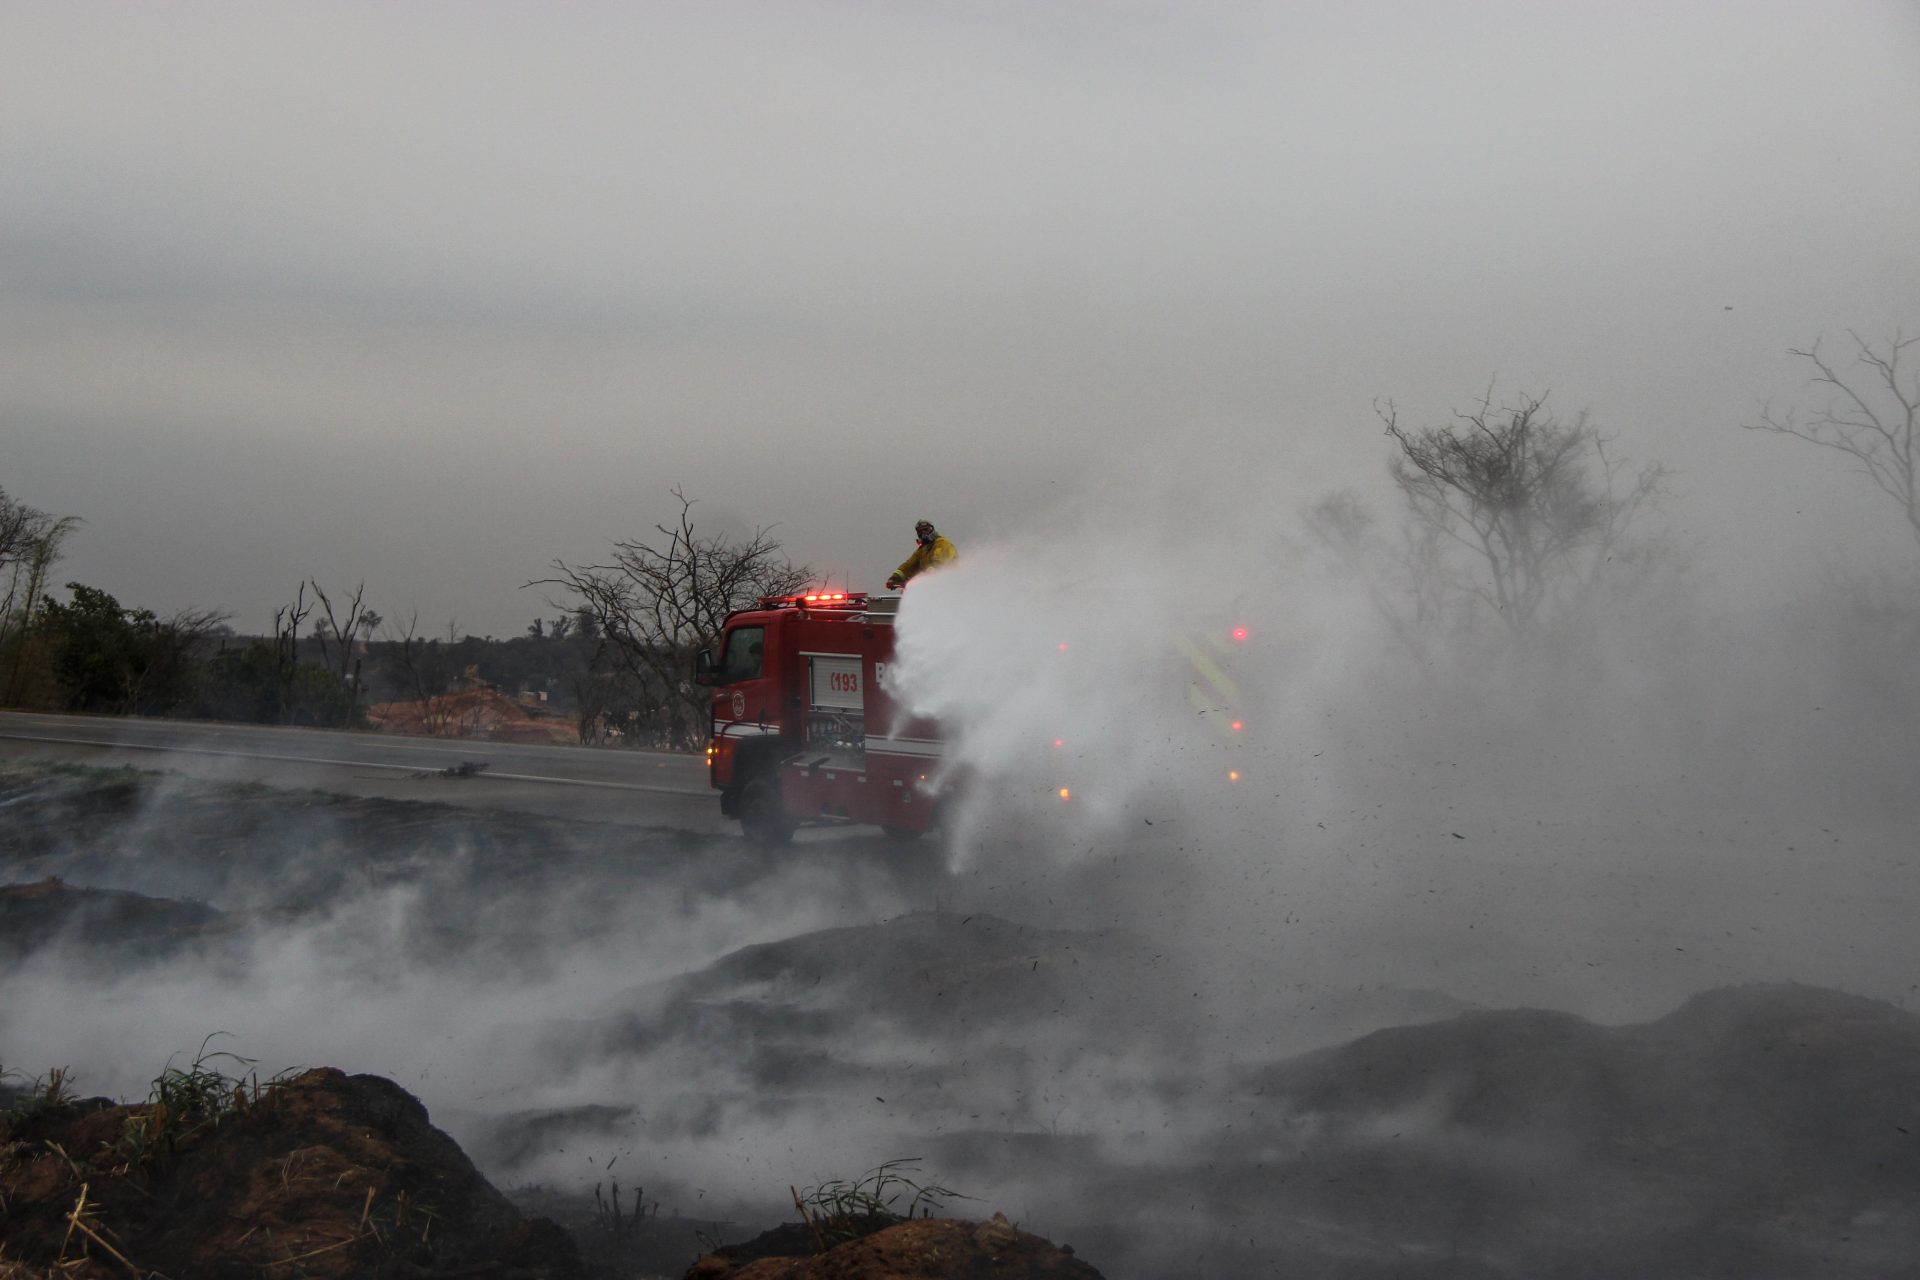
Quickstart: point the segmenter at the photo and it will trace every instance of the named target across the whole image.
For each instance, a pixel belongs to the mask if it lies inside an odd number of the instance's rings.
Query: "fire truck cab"
[[[707,750],[710,786],[719,791],[723,814],[738,819],[749,838],[768,843],[785,842],[802,823],[860,823],[876,825],[897,838],[914,838],[936,824],[941,743],[933,723],[904,716],[887,691],[885,675],[893,654],[896,598],[869,599],[865,593],[817,592],[761,599],[755,607],[729,615],[714,650],[695,655],[694,682],[711,688],[711,739]]]

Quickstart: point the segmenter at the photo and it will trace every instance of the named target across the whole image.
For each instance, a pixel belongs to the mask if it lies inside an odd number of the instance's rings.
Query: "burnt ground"
[[[218,1051],[264,1103],[226,1121],[238,1151],[217,1176],[187,1166],[213,1129],[195,1132],[174,1173],[97,1201],[100,1223],[173,1222],[189,1202],[225,1205],[219,1258],[177,1256],[150,1234],[140,1266],[180,1274],[289,1274],[285,1242],[301,1231],[330,1251],[299,1263],[310,1274],[565,1274],[568,1241],[599,1275],[669,1274],[788,1215],[793,1193],[819,1202],[884,1162],[912,1156],[891,1196],[927,1186],[944,1210],[1068,1242],[1110,1276],[1906,1275],[1920,1242],[1920,1019],[1886,1003],[1788,982],[1708,990],[1653,1020],[1610,1026],[1551,1010],[1476,1007],[1436,989],[1285,989],[1236,1022],[1169,938],[1071,920],[1046,899],[1060,881],[985,895],[932,850],[857,836],[764,853],[740,841],[182,780],[162,775],[14,765],[0,776],[0,1063],[28,1078],[63,1066],[78,1089],[117,1097],[39,1116],[86,1149],[62,1148],[111,1182],[156,1077]],[[10,1148],[3,1259],[36,1258],[73,1210],[75,1168],[41,1149]],[[301,1147],[274,1146],[292,1114],[331,1116],[370,1147],[302,1140],[333,1178],[307,1223],[267,1185]],[[391,1229],[397,1207],[427,1198],[443,1233],[437,1255]],[[706,1274],[863,1274],[820,1264],[723,1261]],[[1291,1038],[1244,1034],[1278,1018],[1294,1023]]]
[[[236,1084],[232,1095],[127,1104],[63,1097],[58,1087],[15,1099],[5,1120],[0,1179],[5,1184],[4,1236],[11,1265],[0,1261],[0,1275],[249,1277],[271,1274],[331,1277],[483,1274],[534,1280],[580,1277],[584,1269],[573,1241],[554,1222],[522,1215],[478,1173],[450,1139],[431,1126],[420,1102],[382,1078],[317,1069],[265,1083]],[[214,1081],[204,1072],[184,1083],[189,1087]]]

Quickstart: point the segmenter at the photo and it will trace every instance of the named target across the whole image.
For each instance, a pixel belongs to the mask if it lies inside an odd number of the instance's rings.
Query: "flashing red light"
[[[1241,731],[1244,727],[1242,721],[1237,719],[1231,722],[1231,729],[1236,732]]]
[[[1056,738],[1053,743],[1055,748],[1061,748],[1064,744],[1064,739]]]
[[[1059,652],[1064,653],[1068,652],[1069,646],[1067,642],[1060,642],[1057,647]]]
[[[778,596],[764,596],[759,599],[759,607],[764,609],[803,608],[814,606],[833,608],[864,608],[868,598],[866,593],[817,591]]]
[[[1236,626],[1231,631],[1231,638],[1236,642],[1244,642],[1249,637],[1249,631],[1247,627],[1243,626]]]

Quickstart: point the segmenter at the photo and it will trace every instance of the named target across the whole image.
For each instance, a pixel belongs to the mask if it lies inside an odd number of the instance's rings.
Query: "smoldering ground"
[[[1114,1276],[1293,1265],[1500,1275],[1579,1256],[1603,1230],[1649,1257],[1752,1257],[1803,1261],[1840,1217],[1850,1236],[1841,1271],[1873,1275],[1915,1229],[1900,1200],[1916,1172],[1897,1135],[1915,1082],[1916,1021],[1885,1004],[1802,986],[1727,993],[1648,1027],[1606,1028],[1567,1014],[1478,1012],[1441,990],[1319,985],[1251,958],[1239,973],[1208,973],[1147,910],[1134,930],[1076,927],[1064,917],[1117,912],[1119,883],[1144,892],[1153,848],[1051,866],[995,867],[989,850],[958,875],[876,838],[804,842],[775,856],[722,842],[543,820],[523,825],[443,809],[315,798],[304,807],[305,854],[356,872],[329,901],[248,902],[143,933],[90,930],[84,901],[6,971],[5,1062],[67,1062],[90,1089],[138,1096],[167,1055],[191,1056],[206,1029],[232,1032],[212,1043],[283,1065],[324,1061],[389,1074],[407,1084],[503,1185],[586,1189],[618,1176],[696,1227],[776,1215],[780,1191],[913,1153],[942,1181],[1040,1229],[1076,1244]],[[184,883],[210,874],[194,861],[288,860],[284,798],[190,782],[9,769],[8,860],[42,876],[86,864],[98,880],[168,875],[130,825],[116,859],[111,826],[63,863],[47,833],[89,795],[152,786],[134,821],[183,833],[223,806],[231,840],[177,843],[167,857]]]

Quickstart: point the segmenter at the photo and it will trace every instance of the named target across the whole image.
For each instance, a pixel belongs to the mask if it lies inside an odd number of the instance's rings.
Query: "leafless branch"
[[[1414,429],[1402,425],[1392,401],[1376,405],[1376,412],[1400,451],[1391,468],[1418,534],[1409,536],[1406,564],[1418,595],[1443,580],[1452,594],[1482,602],[1518,637],[1534,629],[1549,601],[1567,595],[1576,583],[1591,585],[1615,554],[1642,507],[1662,492],[1668,471],[1657,464],[1639,469],[1623,493],[1617,487],[1626,465],[1609,453],[1609,440],[1582,415],[1569,425],[1555,420],[1541,395],[1496,408],[1491,387],[1473,410],[1455,413],[1456,425]]]
[[[1796,409],[1779,414],[1766,405],[1757,421],[1742,424],[1746,429],[1790,436],[1845,456],[1854,463],[1850,469],[1863,476],[1894,503],[1916,541],[1920,542],[1920,383],[1920,373],[1903,367],[1903,356],[1920,338],[1906,338],[1899,330],[1880,349],[1850,330],[1858,373],[1841,373],[1821,352],[1818,340],[1807,349],[1791,349],[1789,355],[1812,366],[1809,385],[1829,388],[1824,404],[1802,416]]]
[[[704,536],[695,527],[691,500],[677,486],[670,491],[681,507],[676,522],[656,525],[657,539],[616,541],[608,562],[584,565],[553,562],[553,575],[524,585],[560,587],[594,618],[613,666],[647,686],[667,691],[687,708],[693,725],[704,721],[704,694],[687,686],[686,675],[692,653],[712,645],[729,614],[763,596],[785,594],[800,589],[812,579],[812,570],[785,561],[770,529],[761,527],[742,542]]]

